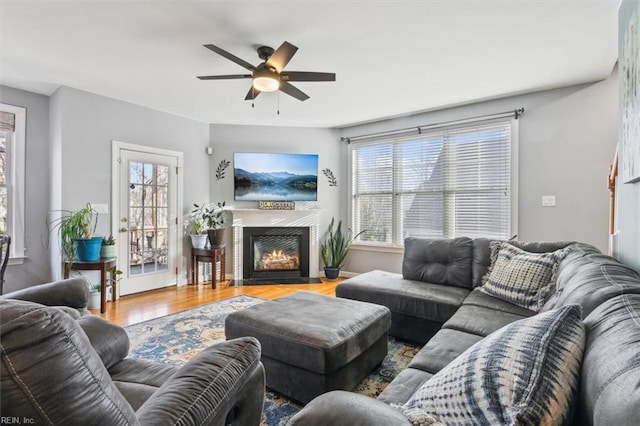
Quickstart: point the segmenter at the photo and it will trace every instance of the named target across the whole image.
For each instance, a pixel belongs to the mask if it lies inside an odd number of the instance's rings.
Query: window
[[[394,246],[401,246],[406,237],[441,238],[453,238],[461,236],[507,239],[515,232],[514,213],[514,185],[511,165],[512,161],[515,120],[503,120],[463,126],[442,127],[432,130],[397,133],[393,136],[368,137],[351,143],[351,156],[352,228],[355,232],[366,231],[359,239],[360,243]]]
[[[10,261],[13,259],[12,263],[20,262],[24,255],[24,189],[26,109],[4,104],[0,104],[0,233],[9,234],[12,238]]]

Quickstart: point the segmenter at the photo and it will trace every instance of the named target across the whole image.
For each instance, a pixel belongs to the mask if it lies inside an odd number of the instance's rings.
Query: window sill
[[[352,250],[361,251],[378,252],[391,253],[395,253],[402,254],[405,248],[401,246],[389,245],[378,245],[374,244],[354,243],[351,247]]]
[[[8,261],[8,266],[15,265],[20,265],[24,264],[24,259],[25,261],[26,257],[10,257]]]

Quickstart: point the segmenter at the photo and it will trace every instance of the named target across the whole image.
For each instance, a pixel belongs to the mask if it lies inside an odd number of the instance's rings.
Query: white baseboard
[[[351,278],[360,275],[360,273],[358,273],[346,271],[341,270],[339,276],[345,278]],[[318,271],[318,277],[325,277],[324,270],[320,270],[322,271]]]

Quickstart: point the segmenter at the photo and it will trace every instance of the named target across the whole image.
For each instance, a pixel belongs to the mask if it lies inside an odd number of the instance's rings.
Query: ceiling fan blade
[[[290,81],[336,81],[336,73],[311,72],[287,71],[282,73],[281,74],[281,80]]]
[[[309,96],[294,86],[289,83],[285,81],[281,81],[280,88],[281,91],[301,101],[305,101],[305,100],[309,99]]]
[[[268,66],[273,67],[279,74],[283,69],[288,63],[294,55],[299,48],[285,41],[280,47],[278,47],[265,63]]]
[[[241,79],[250,78],[253,76],[251,75],[243,75],[237,74],[239,75],[225,75],[203,76],[198,76],[197,78],[201,80],[218,80],[237,79]]]
[[[249,63],[226,51],[214,45],[210,44],[206,44],[205,47],[216,53],[249,70],[254,71],[256,70],[256,67]]]
[[[247,94],[245,98],[245,100],[252,100],[256,98],[261,92],[252,86]]]

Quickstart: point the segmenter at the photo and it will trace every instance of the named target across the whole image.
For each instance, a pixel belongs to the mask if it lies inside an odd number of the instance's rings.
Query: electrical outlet
[[[109,205],[107,204],[101,204],[95,203],[97,204],[92,203],[91,205],[92,207],[97,213],[102,214],[108,214],[109,212]]]
[[[545,207],[554,207],[556,204],[556,200],[555,195],[545,195],[547,196],[542,196],[542,206]]]

